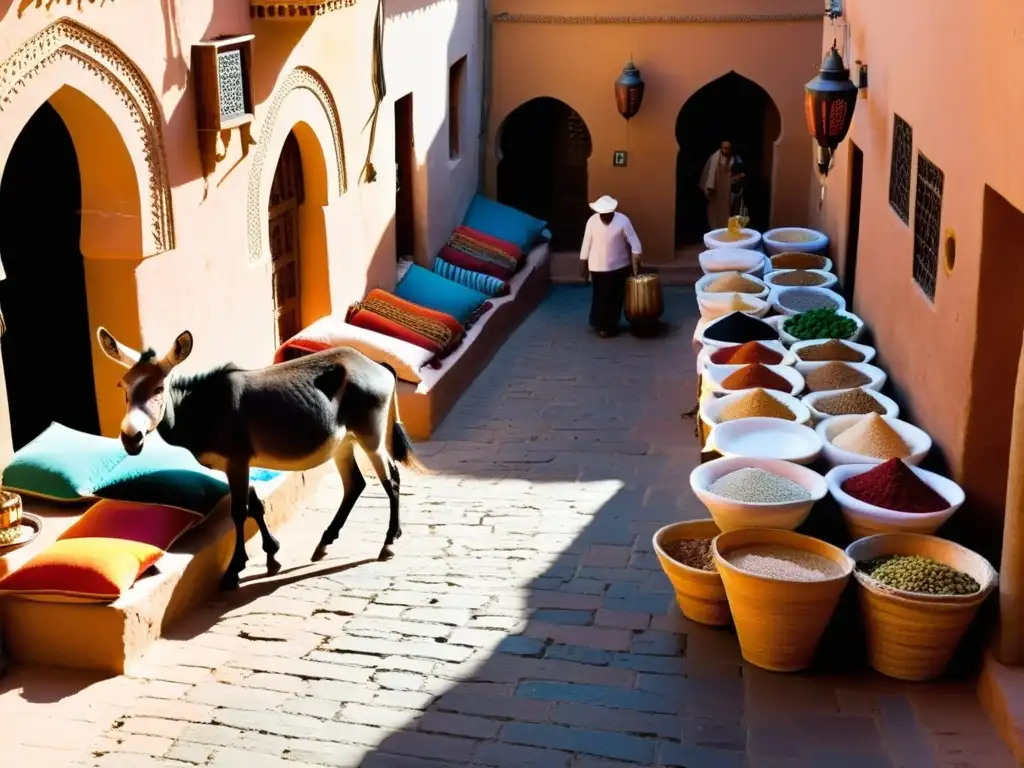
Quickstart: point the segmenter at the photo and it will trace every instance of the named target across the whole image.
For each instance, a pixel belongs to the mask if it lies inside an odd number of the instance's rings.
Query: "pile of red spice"
[[[849,478],[841,485],[841,489],[850,496],[864,503],[889,510],[912,513],[923,513],[938,512],[949,508],[949,502],[923,481],[900,458],[892,458],[865,473]]]
[[[740,345],[725,347],[713,352],[710,357],[711,362],[715,364],[743,364],[760,363],[768,365],[779,364],[783,359],[783,355],[777,351],[761,344],[756,341],[751,341]]]
[[[782,391],[789,393],[792,389],[792,385],[786,379],[758,362],[746,366],[733,372],[720,383],[723,388],[729,390],[738,390],[758,388]]]

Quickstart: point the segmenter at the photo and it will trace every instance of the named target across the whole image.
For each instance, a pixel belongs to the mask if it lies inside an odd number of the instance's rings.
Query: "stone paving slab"
[[[853,659],[796,676],[767,673],[743,664],[733,632],[696,626],[681,617],[651,549],[651,533],[669,521],[705,517],[686,481],[699,456],[691,422],[679,416],[695,400],[691,333],[696,317],[692,292],[666,290],[670,334],[658,339],[597,339],[585,330],[587,292],[564,286],[553,293],[510,340],[420,453],[435,474],[403,477],[403,536],[390,563],[374,561],[386,528],[388,503],[372,481],[327,560],[314,565],[307,561],[341,497],[340,481],[329,477],[307,509],[281,533],[283,572],[263,580],[260,544],[254,540],[242,590],[213,600],[157,644],[132,675],[103,682],[80,673],[16,668],[0,687],[0,718],[7,736],[0,765],[185,768],[189,766],[423,768],[469,765],[497,768],[623,768],[627,766],[684,766],[688,768],[1002,768],[1014,765],[965,680],[910,687],[869,673]]]

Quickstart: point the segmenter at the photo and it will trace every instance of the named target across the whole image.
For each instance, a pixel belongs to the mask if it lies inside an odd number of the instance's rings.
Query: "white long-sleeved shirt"
[[[642,246],[629,219],[623,213],[615,212],[610,223],[606,224],[602,221],[599,214],[593,215],[587,222],[580,254],[581,261],[587,261],[589,270],[593,272],[613,271],[630,265],[632,255],[642,255]]]

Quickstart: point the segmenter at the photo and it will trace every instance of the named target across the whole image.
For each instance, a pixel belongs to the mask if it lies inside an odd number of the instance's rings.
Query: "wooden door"
[[[275,320],[275,345],[278,346],[299,332],[301,328],[299,213],[304,197],[300,150],[294,133],[289,133],[280,156],[272,185],[268,215],[272,269],[273,308]]]
[[[413,97],[411,93],[395,101],[395,135],[396,195],[395,221],[396,233],[396,255],[398,259],[414,256],[415,240],[415,229],[413,175],[415,166],[413,120]]]

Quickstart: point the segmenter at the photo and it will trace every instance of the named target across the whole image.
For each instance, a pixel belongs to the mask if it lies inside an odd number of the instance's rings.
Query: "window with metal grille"
[[[914,223],[913,277],[930,299],[934,300],[937,278],[944,172],[919,151],[918,155]]]
[[[219,86],[219,104],[221,121],[225,122],[246,115],[245,89],[242,54],[240,49],[236,48],[218,52],[217,57],[217,67]]]
[[[910,190],[913,136],[911,126],[898,115],[894,114],[892,147],[889,190],[889,204],[905,224],[909,225],[910,215]]]

